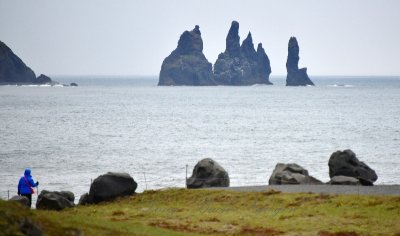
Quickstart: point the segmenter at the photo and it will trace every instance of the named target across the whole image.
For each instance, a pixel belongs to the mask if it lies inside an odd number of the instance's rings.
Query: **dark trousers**
[[[21,194],[21,196],[24,196],[28,198],[29,202],[29,207],[31,207],[32,199],[32,194]]]

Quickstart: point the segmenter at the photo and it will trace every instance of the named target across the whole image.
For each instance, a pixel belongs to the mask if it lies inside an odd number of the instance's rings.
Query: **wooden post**
[[[186,176],[185,180],[186,178],[185,185],[187,189],[187,180],[188,180],[187,176],[188,172],[188,164],[186,164]]]
[[[147,182],[145,172],[143,172],[145,183],[145,190],[147,190]]]

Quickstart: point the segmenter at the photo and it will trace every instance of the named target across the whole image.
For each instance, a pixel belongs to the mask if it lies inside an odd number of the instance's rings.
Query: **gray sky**
[[[296,36],[300,46],[300,66],[306,66],[310,75],[400,75],[400,0],[394,0],[286,0],[272,1],[198,0],[170,0],[166,1],[104,0],[0,0],[0,40],[4,42],[34,70],[36,74],[45,73],[51,75],[158,75],[163,60],[176,47],[180,34],[185,30],[192,30],[196,24],[200,25],[204,44],[204,53],[210,62],[214,63],[219,53],[225,50],[225,39],[232,20],[239,21],[241,42],[251,30],[254,43],[262,42],[271,61],[272,75],[286,75],[287,44],[290,36]]]

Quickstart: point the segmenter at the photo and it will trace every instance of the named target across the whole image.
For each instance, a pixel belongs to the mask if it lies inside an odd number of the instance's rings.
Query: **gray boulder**
[[[62,210],[66,208],[70,208],[75,206],[74,201],[75,198],[73,193],[68,191],[63,191],[59,192],[55,191],[53,192],[44,190],[39,194],[36,206],[37,209],[51,210],[55,210],[57,211]]]
[[[10,199],[8,200],[10,201],[14,201],[19,203],[25,206],[29,207],[29,199],[27,197],[23,196],[14,196]]]
[[[218,187],[229,187],[230,181],[229,176],[225,169],[221,166],[215,161],[209,158],[207,158],[198,162],[195,166],[193,170],[192,176],[187,180],[187,188],[197,188]]]
[[[353,177],[343,176],[335,176],[334,175],[328,183],[328,184],[333,185],[361,185],[360,181],[357,179]]]
[[[299,165],[294,163],[287,164],[279,163],[278,163],[275,168],[269,180],[269,185],[273,185],[296,184],[309,184],[307,185],[323,184],[321,181],[311,176],[309,176],[308,171]]]
[[[84,193],[86,194],[82,194],[79,200],[78,205],[85,205],[89,204],[89,193]]]
[[[114,199],[118,197],[121,197],[135,194],[135,191],[137,187],[137,183],[134,180],[129,174],[125,173],[118,173],[108,172],[108,173],[100,176],[95,179],[91,185],[88,198],[88,203],[97,203],[105,201],[109,201]]]
[[[212,70],[212,65],[206,58],[203,53],[203,43],[198,25],[191,31],[185,31],[180,37],[177,48],[167,57],[163,61],[159,77],[158,86],[184,85],[197,86],[215,85]]]
[[[358,160],[355,153],[350,150],[346,150],[342,151],[337,151],[333,153],[330,157],[328,164],[329,168],[329,175],[331,178],[335,176],[344,176],[353,177],[359,180],[362,185],[372,185],[378,178],[376,172],[363,162]]]
[[[223,85],[236,85],[240,86],[243,85],[266,84],[272,84],[269,80],[269,76],[271,72],[270,61],[261,43],[258,44],[257,51],[255,50],[251,33],[249,32],[247,37],[240,46],[239,28],[239,24],[237,21],[233,21],[229,30],[226,40],[226,49],[224,53],[219,54],[218,58],[214,65],[214,78],[217,83]]]
[[[298,64],[300,58],[299,57],[299,46],[296,38],[295,37],[291,37],[288,44],[288,54],[286,66],[287,70],[286,86],[305,86],[310,85],[314,86],[314,84],[310,79],[307,74],[307,68],[303,68],[299,69]]]

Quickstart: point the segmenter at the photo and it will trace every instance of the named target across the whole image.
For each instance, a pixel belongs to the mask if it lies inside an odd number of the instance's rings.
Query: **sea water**
[[[285,87],[283,77],[270,78],[276,84],[270,87],[261,85],[242,87],[223,86],[205,87],[157,87],[157,77],[77,77],[54,76],[54,80],[64,83],[77,82],[80,87],[18,86],[0,86],[0,197],[6,200],[9,192],[10,196],[16,195],[18,181],[25,168],[31,168],[34,179],[40,182],[39,189],[72,191],[78,199],[81,194],[89,191],[91,181],[98,176],[107,172],[128,172],[138,183],[138,191],[171,187],[184,187],[186,175],[190,176],[195,164],[203,158],[213,158],[229,172],[231,186],[266,185],[276,163],[296,163],[307,169],[311,175],[323,181],[329,181],[328,159],[335,150],[352,149],[358,157],[376,171],[378,176],[377,184],[400,184],[400,77],[313,77],[316,87]]]

